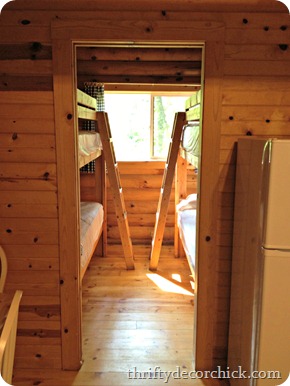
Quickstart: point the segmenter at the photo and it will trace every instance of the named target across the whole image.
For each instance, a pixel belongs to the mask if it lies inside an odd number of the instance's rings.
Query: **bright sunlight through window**
[[[185,110],[185,101],[189,95],[162,95],[154,93],[128,93],[124,94],[118,93],[105,93],[105,104],[108,115],[114,143],[115,152],[117,160],[124,161],[138,161],[147,160],[151,158],[166,159],[171,136],[175,113]]]

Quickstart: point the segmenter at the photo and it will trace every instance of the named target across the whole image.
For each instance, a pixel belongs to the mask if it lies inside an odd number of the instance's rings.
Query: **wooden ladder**
[[[117,219],[126,265],[128,270],[134,270],[134,259],[132,245],[124,199],[120,179],[118,165],[116,161],[112,137],[107,112],[96,112],[98,130],[102,143],[103,151],[105,158],[109,181],[113,196],[113,200],[115,204],[115,208]]]
[[[172,185],[175,171],[175,167],[179,150],[182,130],[185,123],[186,113],[180,112],[175,114],[175,118],[172,132],[171,141],[169,147],[168,155],[164,171],[162,184],[160,192],[159,200],[156,214],[156,218],[152,242],[150,258],[150,270],[156,270],[158,265],[165,227],[168,208],[172,189]]]

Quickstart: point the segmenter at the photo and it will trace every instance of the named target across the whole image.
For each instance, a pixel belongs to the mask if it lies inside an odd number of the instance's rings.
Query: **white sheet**
[[[198,167],[198,161],[200,157],[200,143],[199,145],[200,123],[197,121],[192,121],[183,127],[181,142],[181,146],[185,153],[185,157],[189,163],[196,167]]]
[[[90,259],[94,250],[101,231],[104,217],[104,212],[103,207],[100,203],[94,202],[81,202],[80,206],[81,212],[80,232],[81,246],[81,269],[86,266],[87,261]]]
[[[79,131],[78,139],[79,155],[82,156],[87,156],[97,151],[102,149],[102,146],[100,137],[99,133],[87,131]]]
[[[195,277],[196,238],[196,193],[188,196],[185,200],[183,200],[176,206],[177,212],[177,218],[180,238],[182,242],[188,261],[193,277]]]

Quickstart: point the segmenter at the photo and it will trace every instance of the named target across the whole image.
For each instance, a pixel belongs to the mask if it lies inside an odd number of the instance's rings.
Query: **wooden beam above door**
[[[97,82],[109,85],[116,84],[130,84],[132,89],[134,89],[133,85],[174,85],[177,91],[184,91],[184,87],[188,87],[190,85],[199,86],[201,82],[202,48],[198,47],[154,46],[155,47],[133,45],[131,48],[123,45],[115,46],[117,45],[107,46],[102,45],[89,47],[85,46],[77,47],[77,61],[78,87],[82,88],[84,82]]]

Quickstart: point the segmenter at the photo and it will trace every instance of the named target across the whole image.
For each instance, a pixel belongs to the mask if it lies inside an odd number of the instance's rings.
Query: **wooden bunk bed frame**
[[[198,167],[200,146],[200,132],[201,90],[189,98],[186,104],[186,112],[180,112],[175,114],[175,119],[172,132],[171,141],[165,166],[156,215],[156,219],[152,241],[152,246],[150,256],[150,270],[157,270],[166,222],[166,219],[172,186],[175,173],[175,204],[178,205],[182,199],[185,199],[187,193],[186,184],[187,167],[188,162],[193,163],[195,167]],[[189,241],[188,245],[184,232],[181,239],[178,224],[178,214],[176,211],[175,226],[175,238],[174,236],[176,258],[180,256],[181,248],[181,240],[184,245],[184,249],[193,277],[195,277],[195,251],[196,247],[194,238],[194,243],[192,243],[193,236],[196,235],[196,196],[192,203],[191,201],[187,210],[195,210],[189,214],[194,214],[194,219],[192,215],[182,221],[186,221],[186,229],[190,231],[187,237]],[[190,128],[188,137],[189,143],[188,150],[184,145],[183,140],[186,128]],[[194,226],[194,235],[190,234],[191,226]],[[199,123],[196,125],[191,123],[192,121]],[[180,162],[183,157],[184,162]]]
[[[89,240],[89,250],[84,253],[83,249],[82,236],[81,239],[81,258],[80,275],[82,279],[89,265],[91,258],[95,253],[102,256],[106,256],[107,234],[106,217],[107,213],[106,208],[106,184],[105,161],[101,146],[91,147],[85,152],[78,151],[78,161],[80,172],[80,230],[85,240]],[[83,120],[95,120],[96,112],[96,99],[78,89],[77,92],[77,105],[78,119],[79,139],[78,148],[80,145],[80,135],[85,135],[81,127]],[[95,161],[94,171],[90,173],[84,173],[80,169],[92,161]],[[98,136],[100,134],[87,131],[88,139],[95,140],[94,136]],[[85,257],[85,261],[81,261],[83,253]]]
[[[96,106],[96,100],[87,94],[82,91],[78,89],[77,90],[77,101],[78,107],[77,105],[78,119],[81,120],[94,120],[95,118]],[[79,155],[79,166],[80,168],[92,161],[95,160],[102,155],[102,151],[101,147],[100,147],[90,154],[86,156],[87,155]]]
[[[85,120],[94,121],[96,130],[95,134],[100,136],[102,146],[102,150],[98,148],[91,154],[84,156],[79,156],[79,168],[92,160],[98,161],[101,157],[101,173],[103,177],[103,183],[99,185],[103,186],[103,194],[101,198],[102,205],[106,208],[106,197],[104,194],[106,186],[104,170],[106,168],[114,201],[117,220],[127,269],[134,269],[134,258],[131,238],[130,235],[128,220],[125,205],[117,161],[116,161],[112,137],[107,112],[96,112],[96,99],[78,89],[77,94],[78,108],[77,106],[78,116],[78,121]],[[103,232],[103,255],[106,255],[107,236],[106,221],[106,209],[104,212],[105,219],[103,225],[95,242],[96,246],[101,235]],[[81,200],[85,199],[81,189]],[[80,179],[86,177],[81,175]],[[84,272],[81,272],[81,277],[83,276]],[[86,201],[88,196],[85,196]],[[95,183],[96,188],[98,184]],[[89,261],[86,266],[88,266]]]
[[[181,139],[179,152],[176,165],[175,182],[175,203],[176,207],[175,220],[175,238],[174,240],[175,256],[178,257],[186,256],[192,273],[193,278],[195,278],[195,253],[192,249],[196,250],[196,243],[191,234],[190,237],[180,228],[182,221],[187,229],[190,227],[195,227],[194,233],[196,233],[197,194],[194,198],[192,194],[188,195],[187,180],[188,168],[190,167],[198,169],[199,165],[200,152],[201,110],[202,106],[201,104],[202,100],[201,89],[186,100],[185,109],[186,115],[186,119],[188,126],[184,127]],[[185,130],[191,125],[193,129],[190,131],[190,135],[195,136],[191,142],[191,146],[196,148],[190,150],[186,148],[183,142],[185,134]],[[188,236],[191,240],[186,240]],[[191,150],[195,153],[190,153]]]

